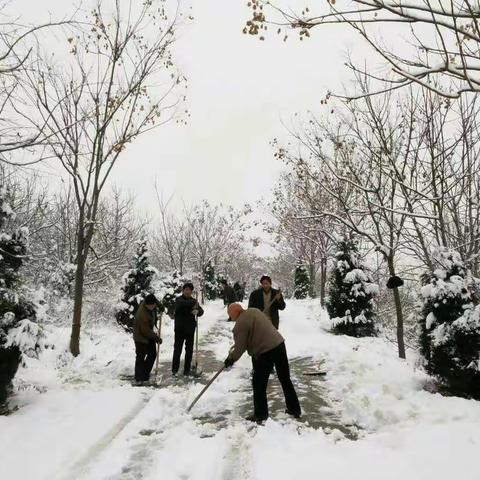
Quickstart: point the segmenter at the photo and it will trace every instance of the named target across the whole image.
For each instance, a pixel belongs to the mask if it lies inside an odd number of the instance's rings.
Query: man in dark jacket
[[[248,308],[256,308],[263,312],[272,322],[275,328],[279,329],[279,310],[283,310],[287,307],[280,291],[272,288],[272,281],[270,277],[265,275],[260,280],[261,287],[258,289],[252,292],[249,299]]]
[[[183,287],[182,295],[176,298],[174,318],[175,320],[175,336],[173,357],[172,364],[172,374],[175,376],[179,370],[182,351],[185,343],[184,375],[188,376],[190,373],[192,359],[196,325],[196,317],[202,316],[204,312],[197,300],[192,297],[194,287],[192,283],[187,282]]]
[[[156,323],[156,315],[157,299],[150,293],[140,305],[135,315],[133,328],[133,336],[135,344],[136,353],[135,370],[135,380],[138,382],[148,382],[156,357],[156,343],[162,344],[162,340],[154,331],[154,327]]]
[[[223,286],[222,296],[224,304],[228,308],[229,305],[236,302],[236,295],[234,290],[228,283],[226,279],[223,279],[221,282]],[[227,321],[231,321],[230,316]]]
[[[285,412],[297,418],[301,417],[301,409],[296,392],[290,377],[289,363],[283,338],[267,317],[257,309],[251,308],[245,310],[237,303],[229,305],[229,314],[236,323],[233,332],[235,344],[224,363],[226,368],[230,367],[247,351],[252,358],[253,368],[253,383],[254,415],[247,419],[260,423],[268,418],[267,388],[269,376],[274,365],[284,393],[287,408]]]
[[[238,281],[234,283],[233,287],[235,294],[237,303],[238,302],[242,302],[244,298],[244,295],[241,284]]]

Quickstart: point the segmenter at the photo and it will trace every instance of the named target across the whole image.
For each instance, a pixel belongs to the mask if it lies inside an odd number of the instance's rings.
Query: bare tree
[[[302,134],[295,135],[307,155],[280,149],[278,155],[293,166],[300,178],[308,178],[317,183],[333,200],[338,212],[319,202],[315,205],[316,196],[301,182],[296,183],[302,188],[301,195],[311,198],[311,213],[296,217],[304,222],[327,215],[349,230],[353,230],[368,240],[383,256],[391,276],[396,275],[399,257],[404,271],[410,275],[421,266],[433,269],[432,250],[439,245],[457,249],[475,272],[478,267],[478,208],[479,141],[478,108],[476,98],[466,98],[453,102],[428,90],[409,90],[406,95],[397,96],[390,92],[374,99],[369,93],[367,79],[358,80],[364,95],[362,100],[346,103],[321,122],[313,117]],[[402,304],[398,289],[393,289],[397,317],[399,352],[401,356]]]
[[[299,262],[308,267],[310,280],[310,296],[315,296],[315,289],[317,281],[317,273],[320,273],[319,283],[321,304],[324,305],[325,300],[327,273],[327,258],[331,242],[331,233],[335,222],[328,216],[311,216],[313,206],[309,203],[311,199],[315,199],[315,205],[322,204],[326,207],[331,203],[331,198],[308,177],[304,175],[300,176],[290,172],[281,176],[279,184],[274,190],[274,201],[269,207],[276,221],[267,225],[270,232],[276,233],[278,241],[277,248],[284,254],[284,258],[292,258],[292,271]],[[304,192],[310,192],[307,197]]]
[[[174,72],[171,51],[178,15],[170,19],[163,0],[143,2],[140,6],[134,1],[124,2],[117,0],[111,8],[99,0],[92,12],[92,20],[89,30],[68,39],[73,60],[63,67],[39,60],[34,71],[26,70],[24,74],[30,83],[25,93],[35,106],[38,114],[31,120],[35,126],[46,123],[50,137],[49,146],[52,154],[60,163],[70,178],[78,211],[78,224],[76,242],[76,268],[74,306],[70,349],[74,357],[80,353],[79,345],[85,272],[96,228],[101,195],[114,166],[124,150],[140,135],[175,118],[178,99],[174,94],[183,79]]]
[[[425,266],[433,270],[432,246],[442,246],[458,250],[466,264],[475,272],[478,268],[478,201],[479,195],[478,174],[480,170],[478,145],[480,132],[479,127],[479,111],[477,99],[467,97],[453,102],[428,90],[423,90],[414,95],[410,90],[410,95],[402,100],[402,117],[405,123],[410,125],[408,148],[405,164],[400,168],[391,161],[381,166],[385,174],[393,177],[400,188],[399,194],[406,200],[405,207],[411,215],[404,232],[406,251],[414,256]]]
[[[191,232],[189,223],[183,214],[177,215],[170,213],[169,208],[172,197],[166,201],[157,187],[156,188],[157,197],[160,216],[160,220],[154,231],[153,239],[154,245],[154,258],[156,258],[156,263],[162,270],[173,270],[178,272],[183,275],[190,259],[190,252]]]
[[[363,105],[346,105],[346,114],[336,121],[329,119],[323,123],[311,118],[306,134],[296,136],[308,153],[307,157],[291,155],[282,150],[279,154],[283,159],[287,154],[289,162],[293,164],[298,174],[309,179],[331,197],[335,206],[335,211],[330,210],[331,206],[318,202],[310,215],[301,218],[306,219],[330,217],[349,231],[356,232],[370,242],[384,257],[390,276],[396,275],[396,257],[401,247],[403,228],[409,216],[399,192],[398,183],[390,176],[384,174],[381,167],[386,161],[386,157],[399,166],[405,163],[405,124],[398,110],[392,109],[391,99],[387,98],[375,102],[367,96]],[[398,288],[394,288],[393,293],[397,317],[397,339],[399,356],[405,359],[404,330],[404,321],[400,296]],[[303,187],[302,194],[308,198],[311,205],[315,205],[315,197],[310,189]]]
[[[129,259],[134,255],[136,242],[140,241],[144,237],[146,229],[149,223],[147,219],[139,215],[135,207],[135,198],[131,195],[124,194],[121,189],[114,187],[111,192],[102,199],[99,205],[96,224],[97,224],[90,248],[90,253],[85,272],[86,278],[85,286],[93,286],[105,283],[108,279],[117,280],[120,272],[125,271],[129,265]]]
[[[221,205],[214,206],[205,201],[200,204],[186,210],[185,214],[190,230],[192,262],[195,270],[201,274],[201,283],[202,293],[204,289],[204,275],[206,266],[211,262],[217,264],[234,255],[240,248],[244,241],[244,233],[248,227],[246,216],[252,211],[248,205],[239,210]]]
[[[32,45],[39,41],[37,37],[42,32],[50,32],[54,29],[75,28],[74,14],[70,18],[59,21],[51,21],[43,24],[31,26],[20,24],[18,19],[13,19],[8,16],[4,3],[0,8],[0,162],[16,166],[19,162],[14,153],[17,157],[20,151],[33,153],[33,148],[42,145],[47,139],[48,134],[45,122],[33,125],[25,119],[25,110],[29,109],[32,105],[25,105],[24,99],[20,92],[23,80],[21,72],[35,62],[36,56]],[[19,163],[26,165],[37,163],[43,159],[43,155],[38,155],[38,147],[37,154],[34,159],[28,158]]]
[[[368,75],[373,79],[388,80],[390,89],[416,84],[451,98],[456,98],[465,92],[480,92],[480,77],[478,73],[480,65],[480,11],[477,3],[467,0],[444,2],[434,2],[427,0],[412,2],[401,0],[356,0],[338,7],[336,0],[329,0],[320,4],[322,6],[309,5],[301,11],[294,11],[286,4],[274,4],[265,0],[251,0],[252,17],[247,23],[244,32],[264,38],[266,27],[271,24],[277,27],[279,35],[287,28],[298,30],[301,40],[310,36],[312,30],[327,25],[343,23],[352,26],[368,43],[390,68],[390,72],[382,76],[365,69],[360,69],[350,62],[350,68]],[[398,26],[405,38],[397,49],[388,45],[375,35],[373,27],[379,25]],[[448,88],[441,88],[436,80],[437,77],[450,79],[456,82],[448,84]],[[401,32],[395,31],[396,39]]]

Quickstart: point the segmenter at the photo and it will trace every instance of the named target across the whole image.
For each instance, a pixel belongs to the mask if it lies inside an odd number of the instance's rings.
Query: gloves
[[[231,368],[233,366],[234,362],[234,361],[231,357],[227,357],[224,362],[225,369],[226,368]]]

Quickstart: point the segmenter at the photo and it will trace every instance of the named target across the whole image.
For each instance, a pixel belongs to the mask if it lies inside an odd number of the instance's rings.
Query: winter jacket
[[[228,305],[236,302],[236,295],[234,289],[229,285],[225,285],[223,292],[223,300],[225,305]]]
[[[241,285],[237,282],[236,282],[233,287],[235,293],[236,299],[236,300],[240,302],[243,301],[244,295],[243,289]]]
[[[133,334],[134,341],[142,343],[147,344],[151,341],[156,341],[158,338],[157,334],[153,330],[156,323],[156,310],[150,311],[145,305],[143,301],[139,307],[134,317]]]
[[[248,308],[256,308],[263,312],[265,307],[264,302],[264,292],[262,288],[253,291],[250,296],[248,306]],[[274,326],[278,329],[279,325],[279,315],[278,311],[286,308],[285,302],[282,295],[281,299],[274,301],[270,308],[270,317],[272,322]],[[272,288],[270,294],[270,302],[275,295],[280,292],[277,290]]]
[[[269,318],[256,308],[249,308],[240,314],[233,329],[233,334],[235,343],[233,351],[229,354],[229,358],[236,362],[246,350],[250,356],[256,357],[275,348],[285,341],[282,336],[273,325]]]
[[[185,334],[189,335],[195,333],[196,325],[195,317],[192,311],[196,306],[198,313],[198,317],[202,316],[204,312],[200,305],[198,304],[196,299],[192,298],[188,298],[183,295],[180,296],[175,299],[175,310],[174,314],[175,324],[175,331],[183,332]]]

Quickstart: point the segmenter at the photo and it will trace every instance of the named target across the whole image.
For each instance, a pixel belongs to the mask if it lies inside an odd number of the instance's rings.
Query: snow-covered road
[[[243,419],[250,411],[250,359],[245,355],[231,371],[223,373],[189,414],[184,411],[202,387],[201,383],[179,381],[173,384],[168,375],[173,339],[171,322],[165,325],[160,368],[166,379],[161,389],[131,387],[121,376],[132,371],[133,347],[130,337],[110,326],[86,328],[82,341],[82,355],[74,360],[57,350],[46,352],[41,362],[34,362],[20,374],[26,379],[47,386],[46,393],[27,393],[19,396],[20,410],[9,417],[0,417],[0,477],[12,479],[178,479],[205,480],[326,478],[337,480],[365,479],[440,480],[458,476],[458,467],[462,465],[462,480],[480,480],[475,458],[480,448],[480,402],[431,394],[422,389],[428,377],[414,368],[415,358],[407,362],[397,359],[395,349],[380,339],[356,339],[332,336],[325,330],[329,320],[315,301],[290,301],[281,318],[280,329],[284,336],[305,415],[300,423],[285,416],[281,392],[275,379],[270,385],[271,417],[264,427],[253,426]],[[201,363],[204,369],[204,382],[221,364],[231,343],[231,327],[221,303],[208,304],[201,325]],[[304,369],[317,368],[322,359],[327,377],[305,377]],[[55,329],[51,339],[59,345],[68,337],[66,331]]]

